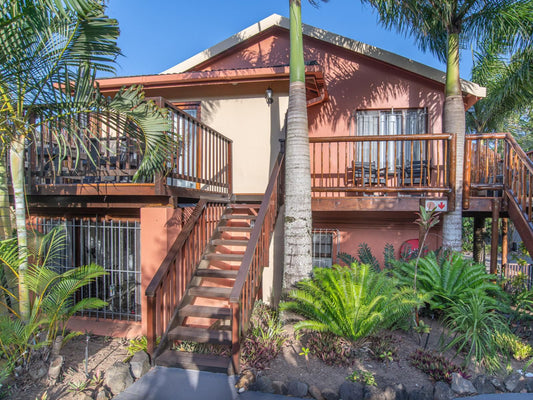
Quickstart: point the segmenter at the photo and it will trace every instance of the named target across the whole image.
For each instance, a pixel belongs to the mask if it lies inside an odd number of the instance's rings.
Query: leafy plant
[[[431,352],[418,349],[410,356],[410,363],[418,369],[430,376],[430,377],[436,381],[443,381],[451,384],[451,379],[452,373],[460,373],[463,377],[468,378],[464,371],[458,366],[441,355]]]
[[[371,372],[362,370],[355,370],[351,375],[346,378],[346,380],[353,382],[359,382],[364,384],[368,386],[377,386],[374,375]]]
[[[354,363],[355,359],[351,343],[347,340],[330,333],[318,332],[312,332],[307,335],[306,341],[307,347],[311,353],[327,365],[334,366],[349,366]]]
[[[226,345],[217,344],[209,343],[200,343],[188,341],[178,341],[173,344],[172,350],[192,353],[205,354],[210,354],[224,356],[231,356],[231,351],[230,346]]]
[[[370,352],[373,358],[377,360],[386,361],[392,362],[397,356],[398,348],[396,345],[396,342],[394,338],[391,334],[386,334],[384,335],[379,335],[371,336],[369,342]]]
[[[260,369],[266,368],[269,362],[276,357],[287,339],[282,323],[277,312],[258,300],[255,305],[250,321],[250,326],[248,334],[242,344],[242,359],[244,363],[251,368]]]
[[[533,349],[528,343],[524,343],[520,338],[513,334],[508,332],[494,332],[494,339],[496,343],[502,352],[512,355],[513,358],[517,360],[524,360],[532,356],[533,356]]]
[[[359,245],[358,252],[359,262],[362,264],[366,264],[372,267],[375,271],[379,271],[381,269],[379,263],[377,259],[372,253],[370,247],[364,242]]]
[[[303,280],[297,283],[297,289],[289,292],[290,301],[285,302],[280,305],[281,309],[295,312],[306,319],[295,324],[295,330],[305,329],[320,332],[328,332],[355,341],[366,337],[384,328],[392,326],[397,320],[406,316],[412,304],[406,293],[397,289],[394,281],[382,273],[373,271],[371,267],[367,265],[354,263],[349,267],[342,267],[335,264],[331,269],[317,268],[313,269],[313,278]]]
[[[439,257],[431,251],[426,257],[420,258],[417,273],[416,260],[408,262],[397,262],[393,272],[402,285],[412,285],[417,274],[417,290],[430,295],[429,303],[432,309],[443,310],[448,308],[452,303],[464,298],[470,297],[474,294],[489,301],[489,294],[497,294],[502,291],[497,285],[491,282],[491,276],[485,272],[485,267],[464,258],[461,253],[455,252],[446,257]]]
[[[127,347],[127,351],[130,356],[132,356],[136,353],[140,351],[147,351],[148,342],[147,341],[147,337],[145,336],[140,336],[142,337],[131,339],[130,338],[129,343]]]
[[[384,254],[384,269],[392,269],[394,265],[395,256],[395,252],[393,244],[387,243],[385,245],[383,256]]]
[[[486,298],[475,293],[468,297],[461,298],[457,302],[452,304],[447,311],[447,316],[445,320],[445,324],[449,330],[449,335],[452,339],[445,347],[445,349],[456,348],[457,352],[465,352],[465,366],[473,361],[475,364],[484,366],[489,372],[493,372],[499,369],[501,365],[498,355],[499,346],[497,342],[495,333],[509,333],[508,327],[505,322],[502,316],[495,310],[493,302],[489,302]]]
[[[357,259],[353,256],[347,253],[341,252],[337,255],[337,257],[338,259],[343,262],[346,266],[350,266],[353,263],[357,262]]]

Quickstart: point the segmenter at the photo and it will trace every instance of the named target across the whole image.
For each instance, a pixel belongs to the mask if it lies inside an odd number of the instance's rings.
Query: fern
[[[360,263],[370,265],[375,271],[379,271],[381,269],[378,261],[367,244],[363,242],[359,245],[358,254],[359,259]]]
[[[330,269],[314,268],[313,273],[313,278],[300,281],[297,285],[297,289],[289,293],[290,301],[281,304],[282,310],[292,311],[304,317],[303,321],[298,322],[295,326],[296,330],[305,329],[320,332],[328,332],[355,341],[377,332],[382,329],[390,327],[400,319],[406,317],[413,306],[405,292],[397,290],[394,280],[387,277],[382,273],[376,272],[368,265],[354,263],[349,267],[334,266]]]
[[[386,245],[385,243],[384,254],[384,268],[389,270],[393,268],[393,264],[395,259],[394,253],[395,253],[394,247],[392,244],[388,243]]]
[[[347,253],[342,252],[337,255],[337,258],[341,261],[347,266],[348,266],[357,261],[356,258],[351,255]]]

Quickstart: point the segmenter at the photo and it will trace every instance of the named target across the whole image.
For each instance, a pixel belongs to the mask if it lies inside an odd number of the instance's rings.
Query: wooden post
[[[153,360],[156,357],[153,357],[156,343],[156,327],[155,304],[155,297],[147,297],[147,312],[146,314],[148,323],[147,324],[147,352],[151,355]]]
[[[497,265],[499,234],[498,230],[499,210],[500,206],[499,199],[494,199],[492,202],[492,212],[491,245],[490,274],[497,274]]]
[[[508,259],[508,218],[503,218],[502,221],[501,231],[502,235],[502,270],[507,267]]]
[[[470,201],[471,177],[472,152],[472,140],[465,140],[465,150],[464,169],[463,192],[463,202],[462,206],[465,210],[469,209]]]
[[[240,308],[239,303],[231,303],[232,313],[232,351],[231,349],[232,357],[232,363],[233,373],[237,375],[240,373],[240,312]]]
[[[476,263],[483,263],[483,236],[484,230],[485,218],[478,216],[474,216],[473,233],[473,258]]]

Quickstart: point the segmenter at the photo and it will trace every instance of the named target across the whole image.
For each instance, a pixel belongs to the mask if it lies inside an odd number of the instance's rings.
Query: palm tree
[[[285,204],[284,247],[284,284],[286,288],[310,274],[312,267],[312,238],[310,159],[309,147],[305,81],[305,67],[303,51],[303,41],[301,11],[301,0],[290,0],[290,82],[287,124],[285,166]]]
[[[28,265],[26,257],[27,242],[24,167],[25,150],[42,123],[57,129],[51,131],[58,146],[70,141],[75,143],[76,151],[84,150],[84,136],[88,135],[94,138],[96,133],[77,127],[77,118],[80,114],[89,113],[97,118],[103,111],[107,111],[103,122],[128,130],[128,119],[141,123],[141,134],[144,138],[145,161],[141,171],[147,171],[161,160],[157,150],[165,148],[164,144],[167,121],[154,105],[143,102],[142,94],[139,88],[123,90],[111,101],[100,94],[95,80],[97,71],[113,72],[115,59],[121,53],[116,43],[119,32],[117,21],[105,16],[102,2],[94,0],[59,1],[45,0],[4,0],[0,10],[0,37],[2,44],[0,48],[0,128],[3,144],[9,151],[11,181],[14,195],[16,228],[19,252],[24,260],[19,267],[18,283],[20,312],[24,321],[30,315],[30,306],[26,275]],[[66,131],[69,136],[68,140],[63,136]]]
[[[529,39],[530,29],[533,22],[533,2],[529,0],[504,0],[498,1],[468,0],[361,0],[376,8],[382,23],[387,27],[395,27],[399,32],[412,36],[422,50],[429,50],[446,64],[445,99],[443,121],[443,131],[457,134],[456,161],[455,202],[456,206],[455,211],[446,214],[444,218],[443,231],[443,245],[456,250],[461,249],[463,163],[464,157],[465,113],[460,80],[459,67],[460,49],[470,44],[474,46],[478,43],[505,42],[516,48]]]

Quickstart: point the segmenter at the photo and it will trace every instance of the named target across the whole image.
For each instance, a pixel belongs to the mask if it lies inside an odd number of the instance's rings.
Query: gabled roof
[[[445,83],[445,73],[439,70],[387,51],[331,32],[303,24],[303,34],[308,36],[377,60],[411,72],[443,84]],[[280,27],[288,30],[290,26],[288,18],[274,14],[241,31],[227,39],[164,71],[160,74],[172,74],[186,72],[214,57],[273,27]],[[462,89],[464,93],[477,97],[486,97],[486,89],[470,81],[461,80]]]

